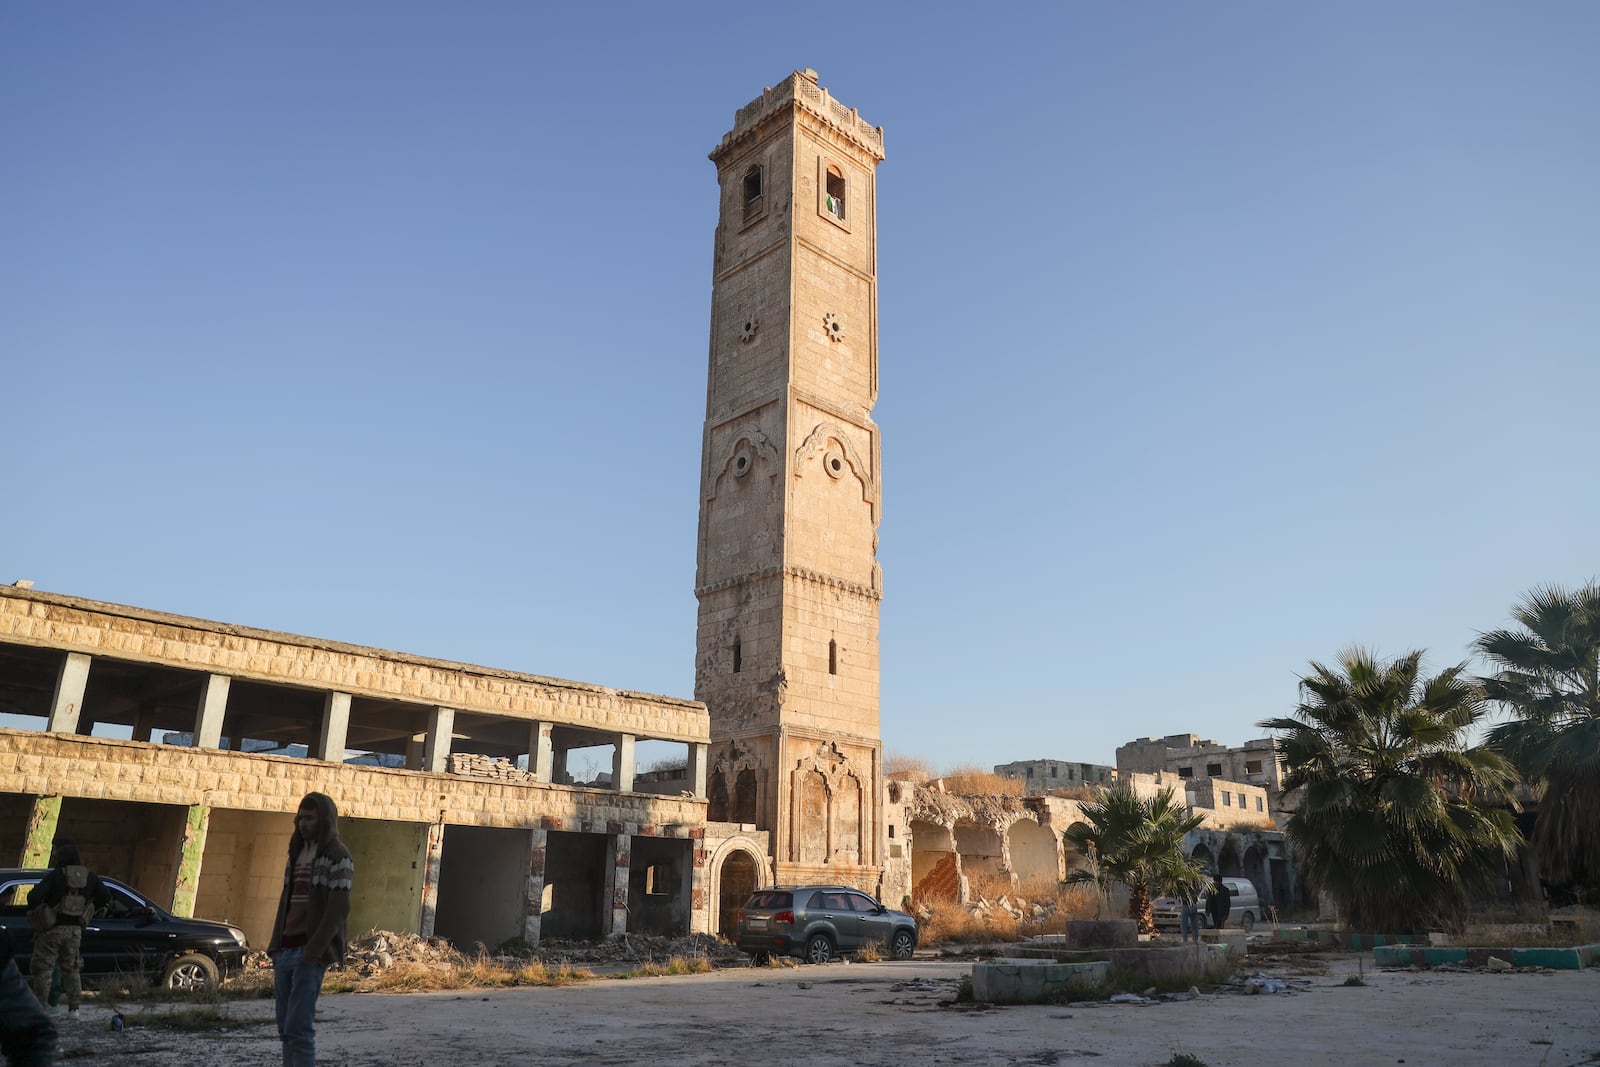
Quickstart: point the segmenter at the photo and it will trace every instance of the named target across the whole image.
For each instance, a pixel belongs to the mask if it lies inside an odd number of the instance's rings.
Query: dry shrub
[[[1051,791],[1050,796],[1058,798],[1077,801],[1081,803],[1090,802],[1099,802],[1103,797],[1105,787],[1099,785],[1082,784],[1074,786],[1058,788]]]
[[[1010,915],[1002,910],[996,909],[986,914],[975,914],[964,905],[947,901],[937,901],[928,904],[929,918],[922,923],[921,940],[925,943],[942,943],[965,944],[1012,940],[1018,935],[1018,924]]]
[[[713,969],[710,962],[705,956],[688,956],[674,955],[664,963],[658,963],[652,960],[646,962],[634,970],[618,976],[622,978],[659,977],[664,976],[706,973]]]
[[[399,962],[365,977],[351,972],[330,971],[323,988],[325,992],[402,993],[522,986],[561,986],[595,978],[594,973],[565,964],[553,968],[542,961],[508,966],[481,954],[477,959],[456,966],[413,962]]]
[[[946,791],[958,795],[980,795],[989,794],[1023,796],[1025,781],[994,774],[976,766],[957,766],[942,776]]]
[[[858,961],[865,962],[878,962],[884,959],[878,943],[869,941],[856,950],[855,956]]]
[[[924,783],[934,776],[930,765],[922,759],[895,753],[885,753],[883,759],[884,777],[888,779],[906,781],[916,784]]]

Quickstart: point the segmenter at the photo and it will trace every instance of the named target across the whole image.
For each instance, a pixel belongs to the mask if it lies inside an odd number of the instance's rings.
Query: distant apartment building
[[[1058,789],[1072,788],[1087,785],[1111,784],[1116,778],[1116,768],[1087,763],[1043,759],[1016,762],[994,766],[993,773],[998,776],[1023,780],[1025,795],[1047,795]]]
[[[1202,740],[1198,735],[1188,733],[1133,740],[1119,747],[1116,754],[1118,774],[1166,772],[1194,782],[1212,779],[1258,787],[1264,790],[1268,811],[1282,810],[1282,788],[1283,768],[1270,738],[1255,739],[1235,747],[1225,746],[1214,740]]]
[[[1204,816],[1203,829],[1221,831],[1257,828],[1272,830],[1275,826],[1266,790],[1262,787],[1223,779],[1182,779],[1169,772],[1119,773],[1118,780],[1143,799],[1152,799],[1163,789],[1171,789],[1177,799],[1181,799],[1191,813]]]

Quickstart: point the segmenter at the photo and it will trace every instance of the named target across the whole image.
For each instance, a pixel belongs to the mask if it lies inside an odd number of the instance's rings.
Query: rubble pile
[[[451,753],[448,758],[448,772],[452,774],[505,781],[530,782],[538,781],[536,774],[531,771],[517,768],[512,760],[474,753]]]
[[[1053,900],[1041,902],[1030,901],[1020,896],[1002,895],[993,902],[981,896],[967,902],[964,906],[975,918],[988,921],[1003,914],[1015,921],[1041,924],[1056,914],[1059,904]],[[926,904],[920,903],[913,906],[912,913],[920,922],[926,923],[932,916],[932,911]]]
[[[425,938],[414,934],[372,930],[351,941],[342,971],[364,977],[386,970],[398,964],[416,964],[443,971],[455,969],[466,964],[467,958],[447,941],[440,938]]]

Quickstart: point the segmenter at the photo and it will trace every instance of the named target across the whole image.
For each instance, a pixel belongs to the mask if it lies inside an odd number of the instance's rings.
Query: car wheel
[[[806,944],[805,957],[808,962],[814,964],[824,964],[830,961],[833,955],[833,945],[831,939],[825,934],[819,933],[811,937]]]
[[[195,992],[214,990],[219,986],[219,973],[216,963],[203,954],[191,953],[179,957],[167,964],[163,972],[162,985],[168,989]]]
[[[1248,933],[1253,927],[1255,920],[1253,912],[1247,911],[1242,914],[1241,923],[1242,929]]]
[[[897,960],[910,960],[913,956],[913,952],[916,942],[916,937],[910,930],[902,929],[894,934],[891,940],[891,956]]]

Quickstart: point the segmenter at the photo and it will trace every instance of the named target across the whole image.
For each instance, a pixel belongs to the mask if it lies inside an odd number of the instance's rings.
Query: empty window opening
[[[674,873],[669,863],[657,863],[646,868],[645,875],[645,894],[651,896],[670,896],[674,891]]]
[[[895,827],[891,824],[888,828],[888,837],[892,840],[895,836]]]
[[[830,675],[837,675],[837,645],[836,641],[831,639],[829,643],[828,656],[828,668]]]
[[[1232,806],[1232,793],[1224,790],[1222,794],[1224,806]]]
[[[1177,773],[1180,778],[1193,778],[1193,767],[1180,767]]]
[[[1247,774],[1258,774],[1262,773],[1262,761],[1258,760],[1251,760],[1246,762],[1245,769]]]
[[[757,164],[751,166],[745,173],[742,184],[744,217],[747,221],[761,214],[764,209],[764,178],[762,166]]]
[[[1222,772],[1222,765],[1218,763],[1207,764],[1206,772],[1208,776],[1213,777],[1221,776]]]
[[[1259,797],[1255,797],[1255,810],[1261,813],[1264,809],[1263,798]]]
[[[846,181],[840,169],[836,166],[829,165],[826,170],[826,188],[825,205],[828,212],[843,221],[846,217],[845,210]]]
[[[740,673],[742,670],[742,645],[740,639],[736,638],[732,647],[732,669],[733,673]]]

